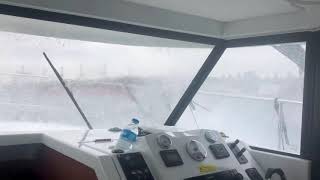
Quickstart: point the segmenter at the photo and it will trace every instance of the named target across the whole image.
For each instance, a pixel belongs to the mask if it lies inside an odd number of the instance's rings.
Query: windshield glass
[[[186,129],[204,128],[215,129],[223,132],[228,135],[231,139],[238,138],[253,146],[288,152],[298,154],[300,153],[302,117],[302,108],[304,79],[305,51],[306,45],[304,41],[300,43],[278,44],[262,46],[250,47],[228,48],[210,74],[178,122],[177,126]]]
[[[148,125],[163,124],[189,84],[214,47],[198,44],[117,32],[108,31],[107,42],[95,42],[46,37],[6,32],[0,32],[0,40],[2,44],[0,58],[0,130],[10,131],[25,130],[34,130],[64,128],[70,129],[87,128],[79,113],[41,53],[46,53],[70,89],[93,128],[101,128],[122,127],[130,122],[131,117],[140,119],[142,125]]]

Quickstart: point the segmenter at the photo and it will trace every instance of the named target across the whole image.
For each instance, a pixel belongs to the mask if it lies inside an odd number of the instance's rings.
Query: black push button
[[[230,155],[229,153],[223,144],[212,144],[214,145],[210,145],[209,148],[212,152],[216,159],[221,159],[229,157]]]
[[[154,179],[141,153],[130,153],[126,154],[121,154],[117,155],[118,160],[126,177],[126,179],[131,180],[154,180]]]
[[[246,169],[246,172],[250,179],[253,180],[263,180],[262,176],[260,175],[256,168],[249,168],[251,169]]]
[[[166,150],[160,151],[160,155],[162,159],[167,167],[171,167],[183,165],[183,162],[177,150],[173,149],[171,150]]]

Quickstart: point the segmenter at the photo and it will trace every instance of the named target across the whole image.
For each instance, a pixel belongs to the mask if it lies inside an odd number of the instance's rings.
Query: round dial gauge
[[[207,156],[207,152],[205,148],[200,142],[195,140],[192,140],[187,143],[187,151],[191,158],[197,161],[203,161]]]
[[[218,141],[218,137],[217,134],[211,131],[206,131],[205,133],[205,137],[208,142],[214,143]]]
[[[172,144],[172,142],[169,136],[167,135],[163,135],[165,134],[158,136],[157,141],[158,145],[162,148],[165,149],[169,149]]]

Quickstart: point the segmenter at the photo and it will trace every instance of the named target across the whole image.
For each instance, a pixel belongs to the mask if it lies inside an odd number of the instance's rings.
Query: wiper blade
[[[53,65],[48,57],[44,51],[43,54],[45,58],[49,64],[51,68],[54,72],[57,77],[67,93],[70,98],[74,104],[81,115],[84,121],[88,127],[89,129],[93,129],[92,125],[90,123],[81,109],[79,105],[73,95],[69,88],[67,86],[65,82],[62,77],[61,77],[59,73]]]

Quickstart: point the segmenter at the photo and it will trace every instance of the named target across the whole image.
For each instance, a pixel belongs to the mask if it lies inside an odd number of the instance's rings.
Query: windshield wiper
[[[67,93],[70,98],[74,104],[81,115],[84,121],[88,127],[89,129],[93,129],[92,125],[90,123],[81,109],[79,105],[73,95],[69,88],[67,86],[65,82],[62,77],[61,77],[59,73],[53,65],[48,57],[44,51],[43,54],[45,58],[49,64],[51,68],[54,72],[57,77]]]

